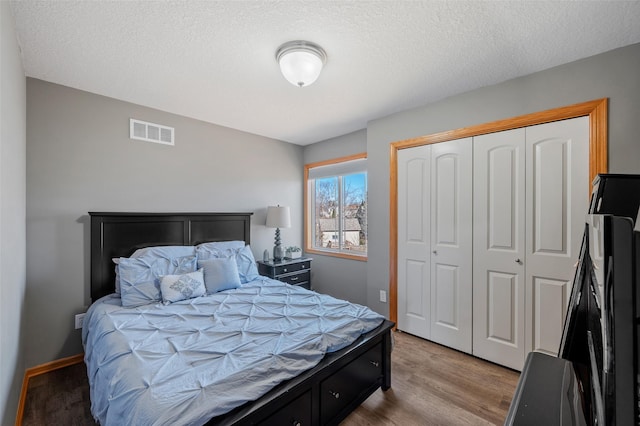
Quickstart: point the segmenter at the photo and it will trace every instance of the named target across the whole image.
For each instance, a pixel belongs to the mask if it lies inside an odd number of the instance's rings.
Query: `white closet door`
[[[430,145],[399,150],[397,159],[398,173],[398,300],[398,329],[425,338],[430,339],[430,239],[430,199],[429,195],[430,181]]]
[[[473,166],[471,137],[432,145],[431,152],[431,340],[471,354],[472,346],[472,170]]]
[[[526,281],[527,317],[532,322],[526,326],[526,342],[525,351],[539,351],[555,356],[558,352],[575,264],[578,258],[588,208],[589,192],[589,127],[588,116],[533,126],[526,128],[527,211],[526,226],[527,238]]]
[[[473,351],[475,355],[518,370],[523,367],[525,356],[525,280],[524,266],[525,248],[525,129],[517,129],[474,137],[474,165],[473,274]]]

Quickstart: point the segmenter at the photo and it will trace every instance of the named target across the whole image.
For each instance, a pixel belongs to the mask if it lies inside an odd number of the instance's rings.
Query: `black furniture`
[[[529,426],[552,425],[566,425],[578,426],[587,424],[582,410],[578,378],[572,362],[537,352],[530,352],[527,357],[511,405],[505,424],[510,425]]]
[[[601,221],[589,220],[589,223],[603,222],[601,228],[586,226],[579,263],[575,276],[558,358],[548,357],[542,361],[541,354],[529,354],[505,423],[509,425],[544,424],[548,425],[579,424],[617,426],[640,424],[640,310],[640,175],[601,175],[596,178],[589,213],[597,216]],[[602,241],[604,283],[598,283],[590,255],[590,241]],[[603,284],[604,291],[600,294],[599,286]]]
[[[378,328],[360,337],[352,344],[339,351],[326,355],[318,365],[296,377],[280,384],[257,400],[239,407],[224,415],[210,419],[209,425],[278,425],[282,424],[303,425],[336,425],[380,387],[387,391],[391,385],[391,333],[394,323],[385,320]],[[115,292],[114,257],[129,257],[136,249],[158,245],[194,245],[209,241],[241,240],[250,243],[250,213],[91,213],[91,294],[94,301],[101,296]]]
[[[295,259],[285,259],[279,262],[269,261],[258,261],[258,270],[259,274],[271,278],[294,285],[300,286],[310,290],[311,288],[311,258],[302,257]]]

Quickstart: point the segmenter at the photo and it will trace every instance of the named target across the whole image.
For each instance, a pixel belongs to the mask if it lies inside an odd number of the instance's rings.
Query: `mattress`
[[[362,334],[373,330],[385,319],[368,308],[263,277],[237,288],[168,305],[150,304],[134,308],[123,308],[117,294],[103,297],[91,306],[86,315],[82,335],[91,394],[91,412],[100,425],[178,425],[200,425],[245,403],[257,399],[278,384],[314,367],[327,353],[339,350],[351,344]]]

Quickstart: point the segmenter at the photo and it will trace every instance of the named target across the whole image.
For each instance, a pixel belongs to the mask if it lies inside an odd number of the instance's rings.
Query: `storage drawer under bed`
[[[312,409],[312,402],[311,391],[307,391],[302,395],[291,402],[289,404],[268,417],[259,423],[260,426],[289,425],[300,426],[311,425]]]
[[[382,343],[375,346],[361,356],[354,360],[326,379],[320,384],[321,424],[331,424],[335,418],[346,408],[353,403],[359,404],[362,401],[356,401],[361,395],[363,390],[378,385],[383,375],[382,356]]]

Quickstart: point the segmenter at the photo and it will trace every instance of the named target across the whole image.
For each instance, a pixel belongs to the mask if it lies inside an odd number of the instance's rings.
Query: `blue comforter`
[[[239,288],[167,305],[151,304],[133,308],[123,308],[117,295],[106,296],[91,306],[85,319],[82,335],[91,394],[91,412],[100,425],[199,425],[244,403],[258,398],[279,383],[315,366],[327,352],[333,352],[349,345],[362,334],[376,328],[383,320],[382,316],[365,307],[261,277]]]

